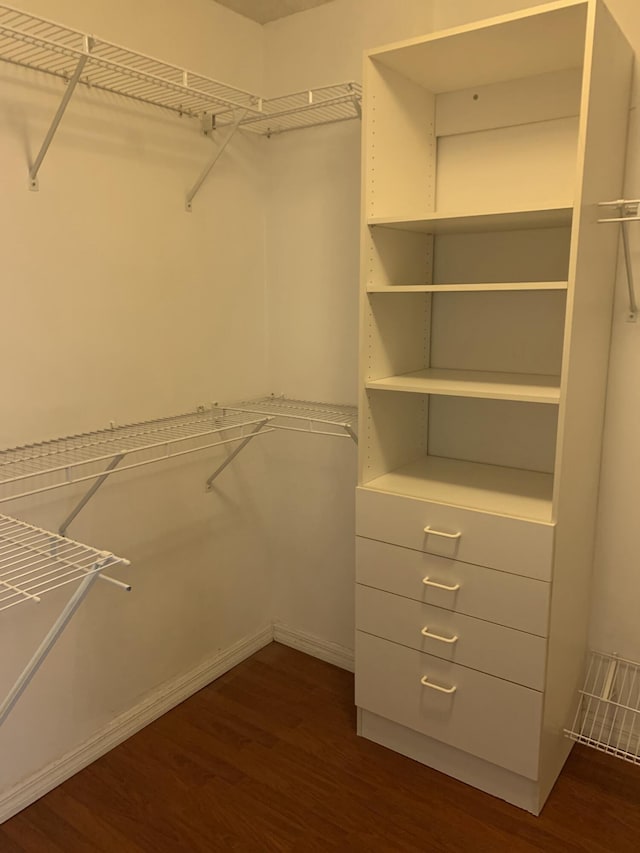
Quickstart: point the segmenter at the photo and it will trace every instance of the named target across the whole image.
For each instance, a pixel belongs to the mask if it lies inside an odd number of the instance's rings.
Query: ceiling
[[[304,11],[324,4],[333,0],[214,0],[220,4],[238,13],[259,23],[264,24],[295,13]]]

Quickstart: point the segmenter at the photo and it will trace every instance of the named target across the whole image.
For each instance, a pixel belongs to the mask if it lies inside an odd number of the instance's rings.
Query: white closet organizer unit
[[[632,61],[632,52],[602,0],[560,1],[375,50],[365,55],[364,102],[359,482],[357,493],[356,698],[359,734],[538,814],[572,747],[563,732],[569,721],[585,658],[589,592],[617,242],[616,230],[598,227],[598,203],[621,192]]]
[[[76,589],[35,653],[0,705],[0,726],[4,722],[72,617],[96,581],[101,579],[129,592],[130,586],[105,574],[106,570],[122,565],[129,566],[129,561],[105,551],[100,551],[72,540],[4,515],[0,515],[0,612],[24,603],[31,605],[40,601],[43,595],[72,584]]]
[[[0,59],[56,76],[68,81],[62,100],[39,152],[29,169],[29,188],[37,191],[39,170],[77,84],[103,90],[199,119],[206,134],[210,135],[217,126],[228,127],[226,135],[187,197],[187,210],[191,211],[191,203],[235,131],[239,128],[267,136],[288,131],[351,119],[360,117],[361,84],[346,82],[266,99],[218,81],[52,21],[23,12],[5,4],[0,4]]]

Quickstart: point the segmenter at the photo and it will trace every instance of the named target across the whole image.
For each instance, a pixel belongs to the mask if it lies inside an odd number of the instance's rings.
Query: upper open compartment
[[[365,61],[367,112],[365,151],[369,164],[366,189],[366,213],[369,224],[387,224],[429,232],[465,230],[490,231],[502,228],[555,227],[568,224],[575,195],[576,161],[588,3],[583,0],[563,0],[540,8],[421,38],[370,53]]]

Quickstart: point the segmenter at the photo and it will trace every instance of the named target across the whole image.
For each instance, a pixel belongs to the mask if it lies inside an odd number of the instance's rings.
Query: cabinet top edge
[[[536,18],[560,10],[580,7],[585,9],[598,0],[556,0],[552,2],[526,8],[514,12],[473,21],[459,26],[434,31],[425,35],[390,43],[373,48],[364,51],[365,59],[384,59],[386,54],[399,50],[461,35],[477,32],[513,22]]]

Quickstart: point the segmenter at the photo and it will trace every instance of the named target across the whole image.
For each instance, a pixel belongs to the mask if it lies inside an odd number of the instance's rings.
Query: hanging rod
[[[623,251],[628,288],[629,308],[627,322],[636,322],[638,313],[631,257],[629,243],[629,237],[626,225],[632,221],[639,221],[638,209],[640,204],[640,200],[632,200],[621,199],[613,201],[600,202],[598,206],[618,208],[621,216],[597,219],[599,223],[620,223],[621,229]]]
[[[246,442],[265,430],[269,417],[224,410],[215,405],[189,413],[72,436],[0,451],[0,503],[35,495],[71,484],[96,481],[59,527],[63,536],[68,526],[105,481],[114,474],[199,451],[237,442]],[[127,464],[119,464],[127,457]]]
[[[129,561],[105,551],[98,550],[10,517],[0,514],[0,612],[20,604],[40,602],[43,595],[76,582],[77,588],[40,645],[0,705],[0,726],[4,722],[40,667],[95,582],[99,579],[107,581],[126,591],[132,589],[129,585],[103,574],[104,570],[118,565],[129,566]]]

